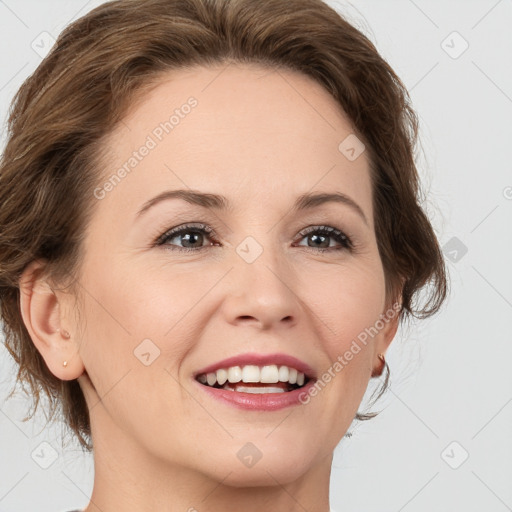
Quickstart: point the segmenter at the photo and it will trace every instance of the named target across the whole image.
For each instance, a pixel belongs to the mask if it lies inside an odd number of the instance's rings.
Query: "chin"
[[[284,485],[298,480],[316,464],[315,454],[298,450],[294,450],[277,446],[265,448],[258,454],[255,447],[248,443],[239,448],[227,451],[229,456],[209,461],[214,468],[212,472],[206,471],[210,477],[222,481],[223,484],[238,488],[249,487],[274,486],[280,484]]]
[[[285,462],[278,466],[273,465],[265,466],[262,465],[262,460],[258,464],[251,468],[241,468],[237,466],[226,467],[226,472],[223,477],[231,470],[231,474],[221,482],[229,486],[237,488],[264,487],[270,487],[278,485],[286,485],[296,481],[302,477],[309,469],[308,465],[291,467],[290,464]]]

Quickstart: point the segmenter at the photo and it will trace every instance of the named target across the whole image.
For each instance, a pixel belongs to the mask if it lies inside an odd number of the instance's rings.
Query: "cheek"
[[[161,418],[170,426],[182,416],[176,405],[183,402],[183,392],[176,383],[177,373],[175,369],[188,350],[188,331],[182,330],[189,325],[185,314],[190,307],[187,300],[180,300],[173,281],[151,280],[151,276],[136,272],[125,273],[121,266],[109,270],[104,267],[87,281],[87,291],[81,315],[86,321],[82,344],[80,351],[88,374],[96,392],[90,398],[90,407],[102,401],[96,411],[99,418],[106,410],[118,425],[141,436],[146,435],[146,417]],[[173,404],[174,411],[162,411],[162,403]],[[192,344],[194,335],[189,337]]]
[[[322,398],[329,404],[324,411],[326,415],[334,414],[327,420],[341,425],[341,429],[347,428],[358,408],[368,385],[373,363],[373,354],[372,345],[374,340],[369,333],[381,315],[385,304],[385,282],[382,266],[378,257],[360,264],[356,264],[350,267],[340,268],[338,272],[328,271],[328,279],[322,279],[324,294],[317,294],[318,299],[314,312],[323,321],[319,325],[323,334],[319,342],[318,349],[326,354],[328,359],[319,378],[329,390]]]
[[[356,339],[376,322],[383,311],[385,303],[385,283],[383,270],[379,260],[375,258],[371,263],[364,264],[356,264],[350,267],[340,268],[336,271],[327,270],[324,276],[317,274],[317,283],[322,289],[321,294],[317,288],[315,293],[311,287],[306,296],[314,297],[315,314],[323,320],[325,337],[328,342],[329,352],[333,359],[348,349],[352,341]]]
[[[95,272],[85,269],[82,280],[86,283],[85,304],[81,316],[87,321],[82,352],[85,364],[92,379],[96,375],[96,382],[103,382],[108,387],[105,375],[112,380],[131,369],[138,370],[151,360],[150,367],[154,369],[173,369],[185,355],[199,335],[201,323],[198,313],[202,312],[204,317],[210,315],[204,309],[208,301],[202,301],[203,296],[219,280],[219,272],[182,271],[178,268],[163,265],[157,269],[149,266],[139,266],[105,261]]]

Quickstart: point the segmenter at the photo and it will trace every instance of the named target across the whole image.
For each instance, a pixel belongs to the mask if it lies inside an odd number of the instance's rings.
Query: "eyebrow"
[[[137,213],[137,217],[139,217],[159,202],[171,199],[181,199],[191,204],[207,208],[219,210],[232,210],[232,206],[229,200],[225,196],[191,190],[172,190],[165,191],[147,201]],[[342,193],[337,192],[333,193],[306,193],[299,196],[296,200],[292,208],[292,213],[296,213],[313,208],[331,202],[344,204],[348,206],[362,218],[366,225],[368,225],[367,219],[361,207],[352,199]]]

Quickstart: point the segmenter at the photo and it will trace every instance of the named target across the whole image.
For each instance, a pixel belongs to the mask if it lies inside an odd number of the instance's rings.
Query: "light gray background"
[[[339,512],[420,512],[427,511],[502,512],[512,509],[512,268],[512,215],[512,4],[511,0],[450,1],[375,0],[330,3],[367,34],[405,83],[421,120],[422,153],[417,156],[428,197],[426,204],[446,253],[452,284],[451,297],[441,314],[400,332],[387,355],[392,374],[391,388],[378,405],[383,412],[375,420],[352,426],[352,436],[344,439],[336,449],[331,480],[331,506]],[[92,457],[83,455],[76,444],[69,443],[62,449],[62,425],[46,428],[42,413],[32,422],[21,422],[30,404],[24,397],[3,401],[14,380],[14,368],[5,348],[0,344],[0,512],[57,512],[86,506],[93,485]],[[0,118],[3,128],[8,105],[17,88],[41,61],[32,46],[34,39],[41,46],[42,31],[56,37],[69,22],[100,4],[101,0],[24,1],[0,0]],[[466,41],[470,47],[459,55]],[[2,127],[2,148],[6,134]]]

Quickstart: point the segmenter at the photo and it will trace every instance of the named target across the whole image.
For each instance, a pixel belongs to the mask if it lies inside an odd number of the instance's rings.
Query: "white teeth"
[[[239,382],[242,380],[242,371],[240,367],[238,366],[234,366],[236,367],[230,367],[228,370],[228,380],[230,383],[234,383]]]
[[[221,368],[216,371],[198,375],[197,378],[201,383],[211,386],[217,385],[222,386],[228,383],[234,384],[240,382],[269,384],[281,382],[284,383],[296,384],[299,386],[303,386],[305,382],[305,374],[293,368],[282,365],[278,367],[277,365],[267,365],[260,367],[256,365],[246,365],[242,367],[236,366],[226,368]],[[260,393],[259,389],[275,390],[276,389],[283,391],[279,388],[268,386],[259,388],[250,388],[259,390],[253,393]]]
[[[289,380],[289,370],[287,366],[281,366],[279,367],[278,376],[279,382],[288,382]]]
[[[276,365],[263,366],[261,370],[260,382],[265,383],[275,383],[279,382],[279,376],[278,369]]]
[[[242,372],[242,381],[246,383],[255,383],[260,382],[260,370],[258,366],[252,365],[247,365],[243,367]]]
[[[216,379],[219,385],[223,385],[228,379],[228,372],[224,369],[218,369],[216,373]]]
[[[227,384],[225,384],[222,388],[235,392],[242,392],[255,394],[276,393],[282,393],[286,392],[285,390],[277,387],[266,386],[264,387],[251,387],[240,385],[240,384],[234,389]]]

